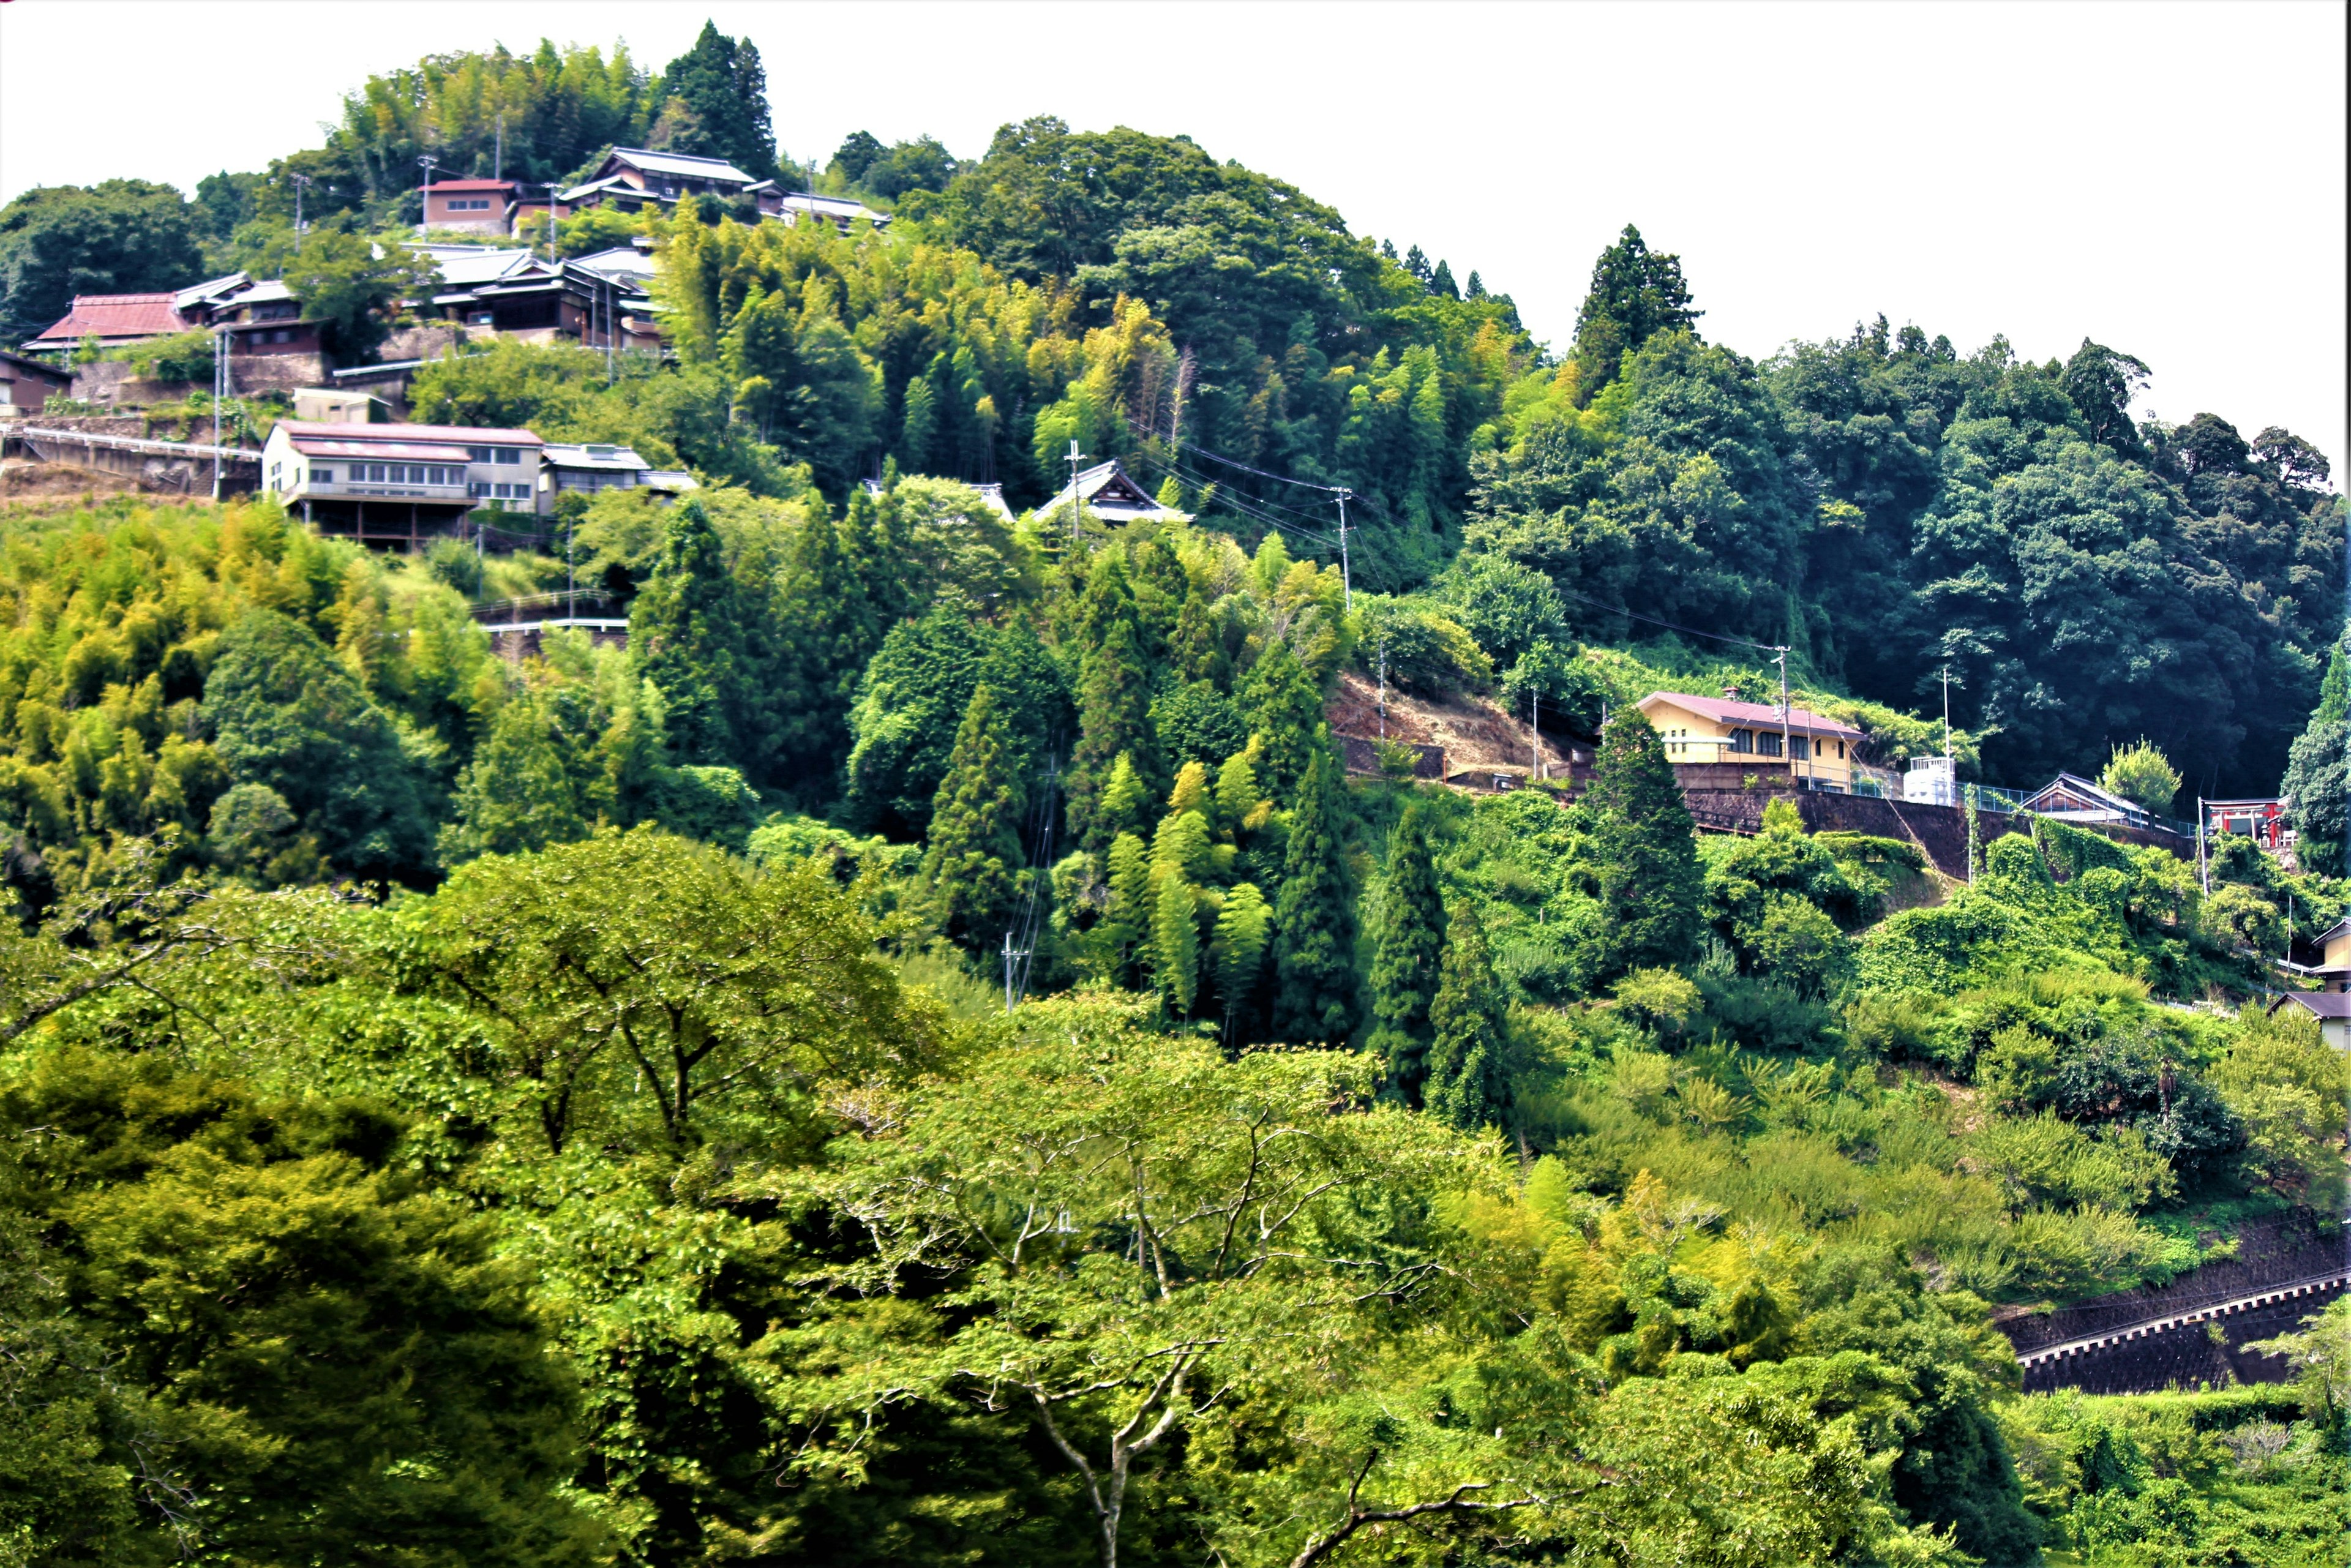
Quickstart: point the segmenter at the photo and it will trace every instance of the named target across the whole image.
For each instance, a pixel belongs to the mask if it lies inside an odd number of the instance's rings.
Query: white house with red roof
[[[1801,788],[1844,793],[1852,792],[1856,747],[1865,737],[1859,729],[1799,707],[1781,708],[1778,705],[1661,692],[1652,694],[1636,705],[1658,732],[1669,761],[1677,765],[1768,763],[1774,772],[1782,763]]]
[[[481,509],[536,515],[541,509],[540,472],[544,441],[529,430],[408,424],[356,424],[282,421],[274,428],[262,451],[262,487],[325,534],[340,534],[368,542],[412,544],[457,531],[468,515]]]

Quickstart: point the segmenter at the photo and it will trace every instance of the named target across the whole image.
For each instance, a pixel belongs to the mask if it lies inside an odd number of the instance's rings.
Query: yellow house
[[[1865,736],[1858,729],[1795,706],[1783,713],[1778,706],[1663,692],[1651,694],[1637,705],[1661,737],[1669,760],[1677,765],[1710,764],[1739,766],[1788,763],[1799,788],[1850,793],[1853,787],[1855,750]]]

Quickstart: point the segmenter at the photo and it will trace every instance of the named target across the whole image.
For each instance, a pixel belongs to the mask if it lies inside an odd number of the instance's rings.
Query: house
[[[278,497],[323,533],[340,533],[368,542],[417,544],[434,536],[455,533],[469,514],[481,509],[537,514],[540,509],[540,438],[529,430],[427,425],[360,424],[281,421],[262,449],[263,491]]]
[[[21,351],[31,354],[73,350],[85,340],[94,339],[101,349],[132,346],[189,330],[200,324],[183,316],[177,308],[177,295],[171,292],[76,296],[68,313],[37,337],[20,345]]]
[[[726,198],[741,194],[757,183],[752,175],[724,161],[638,149],[613,147],[588,181],[556,193],[554,209],[558,217],[604,205],[635,213],[649,205],[670,206],[686,197],[706,194]]]
[[[2053,780],[2023,801],[2020,810],[2069,822],[2106,822],[2144,829],[2151,825],[2150,814],[2137,804],[2110,792],[2091,780],[2062,771]]]
[[[1727,694],[1721,699],[1663,692],[1646,696],[1637,706],[1659,734],[1669,760],[1678,768],[1740,768],[1772,774],[1784,773],[1798,789],[1841,793],[1852,792],[1856,748],[1865,737],[1857,728],[1798,707],[1745,702]],[[1684,775],[1685,788],[1693,787],[1693,776]]]
[[[2339,990],[2325,990],[2315,992],[2290,991],[2281,994],[2272,1001],[2267,1010],[2273,1017],[2282,1008],[2292,1004],[2318,1019],[2322,1038],[2325,1044],[2338,1051],[2351,1050],[2351,994]]]
[[[1109,525],[1123,525],[1133,522],[1189,522],[1190,515],[1165,507],[1125,473],[1118,461],[1113,460],[1079,473],[1074,483],[1083,513]],[[1063,510],[1069,506],[1072,488],[1067,485],[1038,511],[1040,516]]]
[[[386,400],[359,389],[335,388],[298,388],[293,393],[294,416],[297,421],[314,423],[364,424],[390,423],[393,415]]]
[[[248,283],[234,292],[204,303],[205,325],[228,338],[231,356],[258,356],[323,353],[320,322],[305,319],[301,305],[285,283],[277,279]]]
[[[254,281],[246,272],[239,271],[182,289],[174,295],[174,308],[192,326],[210,325],[219,309],[228,301],[253,285]]]
[[[501,180],[465,179],[433,183],[424,188],[423,229],[471,229],[505,235],[512,231],[517,183]]]
[[[420,316],[438,316],[476,336],[510,337],[535,343],[570,339],[591,347],[659,347],[654,307],[647,288],[653,267],[650,256],[629,246],[571,261],[549,262],[528,248],[426,244],[416,248],[434,261],[440,286],[424,300],[408,302]]]
[[[542,447],[542,470],[547,477],[546,488],[553,494],[572,493],[592,494],[606,489],[645,489],[673,496],[699,486],[691,476],[680,471],[657,470],[625,445],[594,444],[580,444],[549,443]]]
[[[43,413],[48,397],[67,395],[72,381],[71,372],[20,354],[0,351],[0,419]]]
[[[872,223],[876,228],[887,227],[892,216],[875,211],[852,199],[823,195],[803,191],[785,191],[771,181],[762,181],[746,188],[745,193],[754,197],[762,216],[796,224],[805,218],[830,221],[845,235],[859,220]]]

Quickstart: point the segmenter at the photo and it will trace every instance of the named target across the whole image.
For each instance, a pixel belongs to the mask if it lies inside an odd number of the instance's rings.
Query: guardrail
[[[11,437],[70,443],[87,446],[152,455],[211,459],[216,455],[225,461],[259,463],[263,455],[261,450],[223,446],[205,444],[163,442],[150,439],[37,426],[18,426],[0,432]]]
[[[2274,1284],[2231,1298],[2148,1318],[2098,1333],[2018,1354],[2020,1366],[2030,1368],[2100,1351],[2129,1341],[2147,1338],[2198,1322],[2206,1322],[2351,1284],[2351,1268],[2338,1267],[2324,1273]]]

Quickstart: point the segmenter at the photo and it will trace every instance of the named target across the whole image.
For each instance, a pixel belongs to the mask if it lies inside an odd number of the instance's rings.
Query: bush
[[[1356,660],[1364,672],[1376,674],[1384,655],[1387,680],[1405,690],[1432,697],[1487,690],[1493,681],[1493,664],[1465,628],[1437,607],[1425,602],[1365,594],[1359,601],[1364,627],[1356,650]]]
[[[425,567],[431,576],[471,599],[479,595],[484,579],[484,567],[476,547],[455,538],[444,538],[434,542],[424,552]]]

